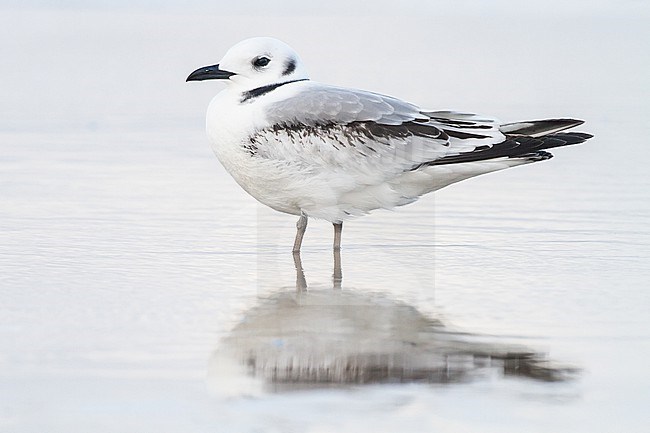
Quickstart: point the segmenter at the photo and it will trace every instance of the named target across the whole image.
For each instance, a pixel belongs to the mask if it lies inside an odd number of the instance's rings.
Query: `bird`
[[[309,217],[332,222],[334,229],[333,250],[340,251],[343,222],[378,209],[390,209],[412,203],[424,195],[460,181],[483,174],[521,165],[547,160],[553,156],[547,149],[577,144],[592,138],[591,134],[566,130],[582,124],[582,120],[562,118],[502,123],[492,117],[458,111],[424,109],[398,98],[368,91],[325,84],[311,80],[304,64],[296,52],[286,43],[271,37],[255,37],[241,41],[228,50],[218,64],[197,68],[185,81],[221,80],[228,85],[212,99],[207,109],[206,128],[214,152],[225,169],[248,194],[276,211],[299,216],[293,248],[293,253],[300,252]]]

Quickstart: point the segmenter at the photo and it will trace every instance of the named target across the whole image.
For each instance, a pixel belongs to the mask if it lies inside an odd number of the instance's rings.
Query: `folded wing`
[[[398,99],[365,91],[329,86],[311,82],[304,82],[300,91],[293,96],[269,105],[267,112],[268,127],[255,132],[250,138],[250,153],[263,158],[275,159],[303,165],[305,169],[342,170],[356,174],[358,180],[375,183],[383,181],[397,174],[429,166],[455,164],[505,158],[530,158],[535,161],[551,157],[544,149],[580,143],[592,136],[588,134],[561,131],[579,125],[582,121],[571,119],[556,119],[500,124],[497,120],[472,114],[447,111],[425,111],[414,105]]]

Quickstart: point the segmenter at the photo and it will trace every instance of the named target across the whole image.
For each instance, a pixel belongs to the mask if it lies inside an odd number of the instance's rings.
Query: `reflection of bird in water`
[[[296,291],[281,291],[261,300],[259,304],[247,312],[242,320],[221,342],[210,363],[210,378],[216,389],[223,380],[232,383],[234,373],[255,380],[263,386],[277,390],[350,384],[423,382],[428,383],[449,383],[466,381],[498,372],[508,376],[521,376],[543,381],[556,381],[568,379],[574,370],[555,366],[542,355],[522,346],[491,342],[487,337],[452,331],[441,320],[425,316],[414,307],[383,295],[353,290],[340,290],[342,277],[339,252],[335,252],[334,289],[308,290],[299,255],[294,255],[297,274]]]

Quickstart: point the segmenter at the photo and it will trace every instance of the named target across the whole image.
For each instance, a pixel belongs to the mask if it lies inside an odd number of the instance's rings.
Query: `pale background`
[[[193,0],[189,2],[121,1],[6,1],[0,4],[0,406],[0,431],[15,432],[479,432],[647,432],[649,395],[650,176],[647,169],[650,104],[650,8],[645,1],[516,1],[326,2],[316,5],[305,1],[245,2]],[[522,344],[581,371],[573,381],[547,383],[493,374],[458,384],[396,384],[270,392],[214,365],[222,343],[251,310],[278,293],[292,293],[295,276],[290,250],[295,218],[266,210],[240,190],[212,155],[203,130],[206,105],[222,83],[185,83],[185,76],[198,67],[216,63],[229,47],[244,38],[263,35],[278,37],[297,49],[315,80],[391,94],[429,108],[474,111],[510,121],[562,116],[586,119],[580,130],[596,134],[586,145],[556,150],[551,161],[466,181],[395,212],[381,211],[345,225],[343,241],[343,290],[407,305],[460,331],[484,336],[501,344]],[[315,289],[332,287],[331,226],[312,221],[305,238],[303,259],[307,280]]]

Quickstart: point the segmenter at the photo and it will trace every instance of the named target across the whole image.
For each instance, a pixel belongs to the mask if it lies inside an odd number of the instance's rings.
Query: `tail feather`
[[[490,146],[488,145],[476,147],[473,151],[444,157],[427,163],[424,165],[436,165],[453,164],[482,161],[498,158],[521,158],[533,161],[549,159],[552,155],[542,150],[582,143],[593,136],[590,134],[578,132],[566,132],[564,133],[554,133],[537,137],[513,135],[506,135],[506,140],[500,143]]]
[[[583,124],[584,121],[576,119],[546,119],[544,120],[538,120],[510,123],[500,125],[499,130],[505,135],[521,135],[536,138],[547,135],[552,134]]]

